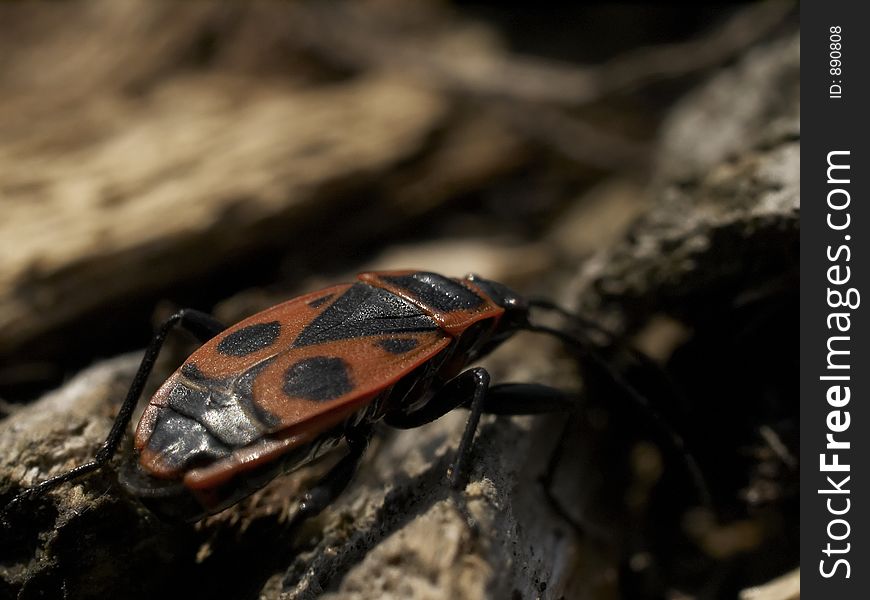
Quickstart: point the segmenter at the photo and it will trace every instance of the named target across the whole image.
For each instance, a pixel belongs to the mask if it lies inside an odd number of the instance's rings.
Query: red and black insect
[[[529,323],[530,303],[504,285],[472,275],[458,280],[423,271],[361,273],[355,283],[337,285],[279,304],[227,328],[207,314],[187,309],[175,313],[159,328],[147,350],[110,433],[93,460],[23,492],[14,502],[26,495],[36,495],[104,466],[117,451],[154,362],[169,331],[177,325],[188,330],[205,343],[153,394],[135,432],[133,459],[119,474],[123,487],[160,515],[192,521],[227,508],[283,472],[292,471],[344,443],[348,453],[303,497],[298,518],[313,516],[335,499],[349,483],[378,421],[397,428],[418,428],[461,406],[471,411],[449,477],[453,485],[460,484],[481,414],[520,415],[570,410],[577,402],[570,394],[540,384],[490,384],[490,375],[482,368],[465,368],[519,330],[543,331],[575,343],[576,339],[558,330]]]

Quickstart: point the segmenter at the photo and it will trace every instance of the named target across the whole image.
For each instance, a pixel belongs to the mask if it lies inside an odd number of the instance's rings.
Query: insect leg
[[[462,438],[453,464],[448,472],[449,482],[452,487],[459,488],[464,480],[464,474],[470,453],[472,444],[484,406],[490,381],[489,373],[485,369],[477,367],[465,372],[453,379],[450,383],[455,385],[458,389],[466,388],[470,385],[474,386],[469,407],[470,412]],[[451,393],[449,389],[445,388],[438,394]]]
[[[503,415],[527,415],[560,412],[566,413],[558,440],[550,454],[544,472],[538,480],[543,492],[545,500],[555,514],[566,522],[577,534],[603,542],[610,542],[610,536],[594,523],[574,517],[563,504],[556,494],[555,490],[556,472],[566,452],[566,444],[579,427],[577,410],[582,402],[578,393],[571,393],[545,385],[524,383],[508,383],[492,386],[488,391],[484,405],[484,413]]]
[[[614,364],[605,358],[581,332],[571,332],[541,325],[530,325],[526,330],[548,334],[559,339],[569,347],[577,350],[583,361],[584,380],[599,380],[608,381],[623,393],[616,396],[639,409],[661,433],[665,440],[680,457],[687,470],[703,506],[712,509],[713,503],[708,484],[695,456],[687,446],[682,434],[653,407],[649,398],[638,390]],[[665,384],[670,382],[652,360],[637,351],[625,351],[640,364],[656,373],[664,376]],[[559,311],[569,315],[567,311]]]
[[[572,527],[578,536],[589,531],[571,515],[558,498],[554,490],[555,477],[557,469],[565,453],[565,447],[569,432],[576,431],[576,414],[573,414],[563,425],[557,442],[548,459],[546,468],[543,474],[539,477],[538,481],[541,486],[546,501],[552,511]]]
[[[372,434],[371,427],[348,433],[346,439],[350,452],[342,458],[314,487],[307,491],[293,520],[298,523],[315,516],[323,510],[339,496],[349,484],[357,470],[361,459],[367,447]]]
[[[93,460],[40,483],[16,496],[9,505],[29,496],[33,497],[41,495],[61,484],[97,470],[106,464],[115,453],[131,419],[135,407],[167,336],[173,327],[179,326],[189,331],[202,342],[206,341],[224,329],[224,325],[206,313],[190,309],[182,309],[171,316],[159,327],[146,350],[140,365],[112,427],[106,439],[96,453]]]
[[[462,439],[450,475],[450,483],[454,487],[461,485],[472,442],[482,413],[502,415],[527,415],[554,412],[568,412],[576,408],[577,402],[576,396],[553,387],[537,384],[512,383],[489,386],[490,375],[482,368],[474,368],[460,375],[455,381],[463,376],[474,375],[475,387],[470,399],[461,405],[470,409],[470,413]]]
[[[478,367],[467,370],[446,383],[426,404],[414,411],[407,413],[398,412],[387,415],[383,421],[390,426],[402,429],[415,428],[436,420],[452,410],[461,407],[469,408],[471,412],[454,462],[449,471],[449,481],[452,486],[457,487],[461,481],[465,463],[470,452],[471,446],[484,406],[490,379],[488,372],[482,368]]]
[[[577,394],[568,392],[549,386],[531,383],[504,383],[490,387],[483,405],[483,412],[488,414],[505,415],[525,415],[542,414],[556,412],[568,412],[574,410],[578,405],[579,400]]]

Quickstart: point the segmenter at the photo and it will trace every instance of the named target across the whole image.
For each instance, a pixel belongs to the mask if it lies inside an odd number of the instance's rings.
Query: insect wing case
[[[142,470],[152,478],[180,481],[209,512],[217,512],[266,483],[282,471],[292,470],[337,445],[345,422],[359,420],[377,408],[371,401],[403,377],[447,347],[451,339],[427,311],[385,289],[362,282],[336,286],[302,296],[252,316],[220,334],[197,350],[155,393],[141,419],[134,439]]]

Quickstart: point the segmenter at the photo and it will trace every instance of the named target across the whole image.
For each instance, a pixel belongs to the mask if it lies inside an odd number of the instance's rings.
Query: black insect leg
[[[543,414],[557,412],[568,412],[574,410],[578,404],[577,394],[568,392],[552,387],[540,384],[528,383],[507,383],[495,385],[489,388],[484,405],[483,412],[489,414],[517,416]]]
[[[471,451],[472,444],[484,406],[490,381],[490,376],[486,370],[478,367],[463,373],[452,381],[461,389],[470,385],[474,385],[469,406],[470,412],[454,462],[448,474],[450,485],[454,488],[459,488],[464,480],[465,471]],[[446,391],[442,390],[439,394]]]
[[[472,410],[470,414],[452,473],[451,482],[455,487],[460,484],[465,462],[470,451],[471,442],[478,424],[481,413],[511,416],[534,415],[558,412],[571,412],[577,407],[577,395],[545,385],[529,383],[506,383],[492,386],[478,386],[470,400],[462,405]],[[487,382],[489,377],[487,372]]]
[[[405,413],[397,412],[385,416],[385,423],[393,427],[404,429],[419,427],[438,419],[455,408],[466,407],[471,410],[454,462],[449,471],[449,482],[454,488],[461,484],[464,467],[470,452],[471,446],[483,409],[491,377],[485,369],[478,367],[464,372],[446,383],[426,404],[414,411]]]
[[[558,498],[554,490],[556,472],[566,452],[566,444],[579,427],[577,410],[581,400],[577,393],[571,393],[544,385],[524,383],[509,383],[492,386],[489,390],[484,406],[484,413],[504,415],[529,415],[562,412],[567,415],[556,443],[548,459],[544,472],[539,479],[545,499],[553,512],[567,523],[578,535],[585,535],[603,543],[610,541],[610,536],[599,527],[585,520],[574,517]]]
[[[597,527],[593,527],[590,523],[580,521],[574,517],[562,503],[555,493],[555,478],[556,472],[566,451],[566,445],[569,435],[577,431],[578,425],[576,412],[563,425],[557,442],[549,456],[545,470],[538,480],[543,492],[546,501],[552,511],[572,528],[578,537],[591,535],[597,539],[603,539],[604,537]]]
[[[224,325],[206,313],[190,309],[182,309],[168,318],[158,329],[146,350],[140,365],[112,427],[106,439],[97,452],[94,459],[69,471],[49,479],[19,494],[12,502],[16,502],[26,497],[39,496],[61,484],[97,470],[106,464],[116,452],[129,424],[136,405],[168,334],[175,326],[179,326],[190,332],[203,343],[225,329]]]
[[[591,535],[597,539],[605,539],[606,535],[591,523],[579,521],[569,513],[556,495],[554,489],[556,471],[566,451],[565,447],[570,435],[577,430],[577,411],[580,401],[579,395],[543,385],[523,383],[519,384],[508,383],[490,387],[484,406],[484,413],[506,415],[527,415],[563,412],[569,415],[564,422],[557,442],[549,456],[545,470],[539,479],[545,499],[553,512],[561,518],[579,534]]]
[[[457,487],[461,485],[472,442],[482,413],[502,415],[529,415],[572,410],[578,402],[575,395],[545,385],[508,383],[489,387],[490,377],[485,369],[478,367],[464,372],[446,384],[422,407],[410,413],[397,413],[386,416],[385,421],[390,426],[404,429],[417,427],[434,421],[453,409],[463,407],[471,411],[449,476],[451,485]]]
[[[563,330],[541,325],[528,325],[526,330],[548,334],[559,339],[569,347],[574,349],[583,360],[583,377],[585,381],[594,380],[608,381],[623,393],[618,396],[640,410],[661,433],[665,439],[681,458],[697,491],[699,500],[704,507],[713,509],[712,499],[706,479],[694,455],[687,446],[681,433],[652,406],[648,397],[639,391],[611,361],[606,359],[582,331]],[[674,394],[678,395],[669,379],[654,362],[642,353],[620,343],[613,336],[596,326],[592,326],[594,330],[610,338],[612,344],[658,377]],[[581,325],[588,325],[588,322],[546,301],[536,301],[535,306],[554,310]]]
[[[371,427],[349,433],[346,438],[349,451],[319,482],[304,495],[293,521],[299,523],[320,513],[340,495],[349,484],[357,470],[361,459],[367,447],[372,434]]]

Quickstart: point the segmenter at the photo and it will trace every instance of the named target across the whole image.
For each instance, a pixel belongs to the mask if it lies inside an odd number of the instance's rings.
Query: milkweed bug
[[[481,414],[523,415],[572,410],[577,401],[571,394],[540,384],[492,384],[484,367],[465,368],[519,330],[544,332],[576,346],[584,346],[579,337],[529,321],[533,306],[578,319],[546,301],[529,302],[503,284],[472,275],[457,280],[426,271],[363,272],[356,281],[312,292],[260,312],[229,328],[203,312],[186,309],[175,313],[159,327],[147,350],[106,440],[91,461],[25,490],[12,503],[43,492],[103,467],[117,451],[158,354],[170,330],[179,325],[204,343],[156,391],[142,414],[134,438],[134,451],[118,477],[124,488],[160,516],[193,521],[226,509],[282,473],[296,469],[344,443],[348,452],[303,497],[297,518],[305,519],[320,512],[344,490],[352,478],[378,421],[399,429],[420,427],[461,406],[471,411],[448,477],[453,487],[461,484]]]

